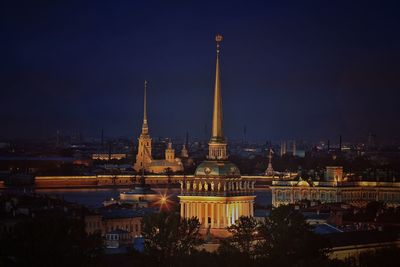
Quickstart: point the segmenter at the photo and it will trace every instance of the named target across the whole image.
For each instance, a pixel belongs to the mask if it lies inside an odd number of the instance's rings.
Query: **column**
[[[217,210],[217,215],[216,213],[217,219],[217,228],[220,228],[220,221],[221,223],[220,218],[220,214],[221,204],[219,203],[216,204]]]
[[[250,201],[250,214],[253,218],[254,216],[254,210],[253,201]]]
[[[198,215],[198,203],[196,202],[195,201],[193,205],[194,207],[193,212],[193,216],[194,216],[198,218],[200,220],[199,216]]]
[[[230,226],[230,218],[229,209],[229,205],[227,202],[225,205],[226,221],[226,225],[224,226]]]
[[[231,203],[230,205],[231,219],[231,224],[234,224],[235,222],[235,203]]]
[[[202,203],[198,203],[198,209],[197,214],[199,215],[197,215],[200,221],[200,223],[203,223],[204,219],[203,218],[202,206],[204,205]]]
[[[205,217],[204,215],[205,219],[205,227],[208,227],[208,203],[206,203],[204,204],[205,212]]]
[[[180,208],[180,217],[183,218],[185,217],[184,210],[185,212],[185,203],[181,203]]]
[[[235,204],[236,211],[235,212],[236,218],[235,216],[235,221],[238,220],[239,216],[239,204],[237,201]]]
[[[214,228],[214,220],[215,218],[214,213],[214,209],[215,203],[211,203],[211,217],[210,215],[211,219],[211,228]]]

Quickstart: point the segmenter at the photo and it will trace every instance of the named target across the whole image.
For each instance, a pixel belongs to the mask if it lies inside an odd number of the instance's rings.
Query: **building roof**
[[[319,224],[313,225],[313,232],[317,234],[323,235],[330,234],[339,233],[343,232],[339,229],[329,224],[325,223],[321,224]]]
[[[378,243],[389,242],[393,242],[399,239],[398,233],[391,232],[371,231],[357,231],[353,232],[349,232],[335,233],[325,235],[330,241],[332,247],[337,247],[355,245],[360,245]]]
[[[129,232],[125,230],[120,229],[117,229],[110,231],[105,234],[128,234]]]
[[[152,160],[149,166],[152,167],[160,166],[167,167],[179,166],[179,160],[178,162],[176,161],[172,162],[165,160]]]
[[[203,161],[197,168],[195,172],[195,177],[211,177],[209,178],[216,177],[221,177],[226,178],[224,177],[233,178],[239,178],[240,176],[240,172],[237,166],[234,164],[228,161]]]
[[[138,210],[130,209],[104,209],[100,211],[103,218],[104,219],[109,219],[128,218],[138,218],[142,217],[147,214],[151,213],[156,211],[153,209],[136,209]]]
[[[302,212],[302,213],[306,220],[327,220],[329,218],[330,214],[329,213],[325,213],[309,212]]]

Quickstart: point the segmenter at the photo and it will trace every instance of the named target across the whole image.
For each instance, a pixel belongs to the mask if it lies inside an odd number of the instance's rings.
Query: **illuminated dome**
[[[240,172],[237,166],[234,164],[228,161],[203,161],[197,168],[195,172],[195,177],[210,177],[210,178],[214,177],[219,178],[217,177],[226,178],[239,178],[240,176]]]

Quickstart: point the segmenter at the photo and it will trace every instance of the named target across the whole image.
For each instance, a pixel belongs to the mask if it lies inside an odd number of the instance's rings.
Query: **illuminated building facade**
[[[226,234],[225,228],[233,224],[241,216],[254,216],[253,206],[255,198],[253,193],[255,181],[242,179],[238,168],[232,163],[228,161],[227,146],[223,133],[222,120],[222,103],[220,77],[220,43],[222,40],[222,35],[216,35],[217,46],[216,67],[216,73],[213,110],[212,135],[209,144],[209,150],[208,159],[200,164],[196,169],[194,177],[180,180],[181,192],[179,196],[180,202],[180,211],[181,217],[187,218],[196,217],[199,219],[202,229],[209,229],[211,234],[222,235]]]
[[[331,166],[333,167],[327,167],[324,181],[304,181],[306,180],[291,181],[277,180],[272,182],[271,191],[272,189],[272,206],[297,203],[303,200],[315,201],[319,201],[323,203],[330,203],[341,202],[351,204],[357,206],[365,206],[368,202],[375,201],[380,201],[385,203],[389,206],[400,206],[400,183],[396,182],[353,181],[348,181],[343,175],[343,171],[342,167]]]
[[[126,154],[122,153],[94,153],[96,154],[92,154],[92,159],[95,160],[106,160],[104,161],[113,160],[119,160],[124,159],[126,158]]]
[[[147,81],[145,81],[144,96],[144,109],[143,118],[142,131],[138,140],[138,152],[136,157],[136,161],[133,167],[135,171],[139,172],[143,169],[148,172],[155,173],[163,173],[167,171],[175,172],[183,170],[183,166],[181,161],[179,158],[175,158],[175,152],[172,147],[172,143],[170,141],[165,153],[165,160],[157,160],[152,158],[152,140],[149,134],[149,131],[147,117]]]

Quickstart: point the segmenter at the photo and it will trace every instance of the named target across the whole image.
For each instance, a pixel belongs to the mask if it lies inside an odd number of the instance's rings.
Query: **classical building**
[[[208,159],[200,164],[197,168],[193,177],[181,180],[181,192],[179,196],[181,217],[187,218],[196,217],[199,219],[203,230],[208,229],[213,235],[226,235],[226,227],[232,225],[241,216],[253,216],[254,212],[253,207],[255,196],[253,192],[255,181],[242,179],[238,168],[232,163],[228,161],[227,146],[223,133],[222,120],[222,103],[220,79],[220,43],[222,40],[222,35],[217,35],[216,75],[215,83],[212,126],[212,135],[209,144],[209,150]]]
[[[145,81],[144,92],[144,108],[142,130],[140,136],[138,140],[138,152],[136,157],[136,161],[133,167],[135,171],[139,172],[143,169],[147,172],[156,173],[175,172],[183,170],[183,166],[181,161],[179,158],[175,158],[175,152],[170,141],[168,144],[168,147],[165,152],[165,160],[157,160],[152,158],[152,140],[149,134],[149,131],[147,117],[147,81]]]
[[[365,206],[368,202],[375,201],[381,201],[385,203],[389,206],[400,206],[400,183],[396,182],[362,181],[350,181],[344,177],[342,167],[334,166],[329,166],[326,169],[324,180],[320,181],[307,181],[302,179],[289,181],[285,180],[277,180],[272,182],[271,191],[272,189],[272,206],[278,206],[284,204],[292,204],[303,200],[318,201],[325,203],[343,202],[357,206]]]
[[[142,209],[138,210],[130,209],[102,209],[96,213],[92,213],[84,215],[85,227],[85,232],[88,234],[100,233],[107,247],[117,247],[124,245],[132,244],[133,240],[138,237],[141,237],[141,223],[143,216],[153,211],[149,209]]]
[[[93,154],[92,155],[92,160],[102,160],[106,161],[113,160],[119,160],[124,159],[126,158],[126,154],[122,153],[95,153]]]

